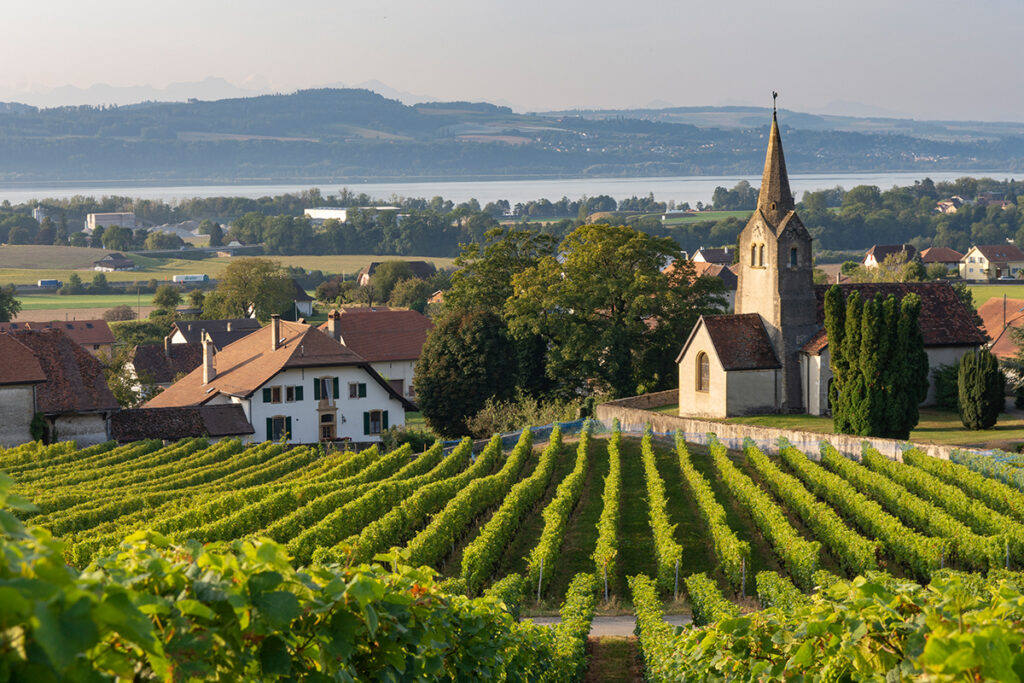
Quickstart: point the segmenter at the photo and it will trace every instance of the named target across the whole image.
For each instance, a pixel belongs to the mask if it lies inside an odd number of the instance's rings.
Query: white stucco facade
[[[33,384],[23,384],[19,385],[8,385],[0,387],[0,447],[13,447],[33,440],[30,433],[29,426],[33,418],[35,409],[34,388]]]
[[[391,384],[396,391],[409,399],[413,399],[415,394],[413,386],[415,360],[371,362],[371,367],[387,381]]]
[[[290,369],[280,372],[260,387],[250,396],[223,400],[240,403],[254,429],[253,441],[275,440],[275,435],[290,425],[289,440],[294,443],[315,443],[321,440],[323,428],[333,426],[334,439],[361,442],[379,441],[381,431],[392,426],[405,426],[405,406],[390,394],[365,370],[356,366],[337,367]],[[316,385],[318,381],[328,389],[326,396],[317,397]],[[338,389],[336,398],[334,392],[335,383]]]
[[[726,375],[707,330],[703,325],[699,325],[693,334],[678,363],[679,375],[679,415],[684,416],[712,417],[717,418],[727,416],[727,384]],[[707,390],[700,390],[697,385],[698,363],[701,354],[706,354],[708,361],[709,379]]]

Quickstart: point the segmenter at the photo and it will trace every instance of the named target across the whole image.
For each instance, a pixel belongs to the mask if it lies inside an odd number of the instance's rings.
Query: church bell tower
[[[755,313],[760,315],[782,367],[777,402],[780,412],[801,412],[805,410],[799,360],[799,349],[817,330],[811,247],[812,239],[796,213],[794,200],[790,189],[776,113],[774,111],[761,186],[756,209],[739,237],[739,269],[735,308],[736,314]]]

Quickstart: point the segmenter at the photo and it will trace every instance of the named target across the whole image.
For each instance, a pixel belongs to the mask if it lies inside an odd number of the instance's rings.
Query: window
[[[388,429],[388,411],[375,410],[369,411],[363,413],[364,421],[364,435],[378,435],[384,430]]]
[[[753,244],[751,246],[751,257],[750,255],[751,266],[757,266],[756,258],[757,260],[757,245]]]
[[[366,383],[349,382],[349,398],[365,398],[367,395]]]
[[[337,377],[321,377],[313,379],[314,396],[314,400],[328,399],[332,397],[335,399],[339,399],[339,381]]]
[[[790,251],[790,267],[794,268],[798,266],[798,250],[796,247],[792,247]]]
[[[263,403],[282,403],[282,387],[278,386],[274,387],[265,387],[263,390]]]
[[[710,383],[709,357],[706,353],[702,352],[698,354],[696,361],[696,390],[702,392],[708,392]]]
[[[288,402],[303,401],[303,386],[287,386],[285,389],[285,401]]]
[[[761,244],[758,249],[759,253],[758,261],[758,265],[762,267],[765,265],[765,245]]]
[[[323,413],[320,417],[320,440],[332,440],[336,439],[335,415],[331,413]]]
[[[266,421],[267,435],[267,440],[273,441],[277,441],[290,438],[291,430],[291,417],[285,416],[275,416],[273,417],[268,417]]]
[[[388,380],[388,384],[392,387],[398,395],[402,395],[404,391],[404,379],[393,379],[392,380]]]

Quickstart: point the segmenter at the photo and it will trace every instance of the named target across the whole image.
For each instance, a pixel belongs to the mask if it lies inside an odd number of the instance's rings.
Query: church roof
[[[980,346],[988,340],[975,324],[973,318],[961,301],[952,286],[945,282],[909,283],[851,283],[838,285],[846,298],[852,291],[858,291],[863,299],[892,295],[899,299],[910,293],[916,293],[922,300],[920,324],[925,347],[952,346]],[[817,356],[827,345],[827,333],[822,329],[803,345],[802,352]],[[817,304],[816,319],[819,325],[824,323],[824,298],[831,285],[815,285]]]
[[[778,225],[782,218],[789,212],[795,210],[795,203],[790,189],[779,129],[776,116],[774,112],[771,128],[757,207],[769,220],[771,224]]]
[[[704,324],[724,370],[729,371],[772,369],[781,367],[772,345],[771,341],[758,314],[735,314],[731,315],[702,316],[697,325]]]

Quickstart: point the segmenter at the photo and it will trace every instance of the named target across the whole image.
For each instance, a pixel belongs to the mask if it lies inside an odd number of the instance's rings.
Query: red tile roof
[[[89,320],[56,321],[46,322],[10,322],[0,323],[0,331],[59,329],[76,342],[84,346],[103,345],[113,345],[115,340],[107,322],[101,319]]]
[[[737,290],[738,278],[731,266],[714,263],[702,262],[694,262],[695,273],[696,277],[706,276],[715,277],[721,279],[727,290]]]
[[[928,283],[857,283],[839,284],[845,298],[853,291],[859,291],[862,298],[893,295],[898,300],[910,293],[916,293],[922,300],[920,323],[925,346],[980,346],[987,341],[984,334],[976,327],[971,315],[960,300],[952,286],[945,282]],[[824,324],[824,297],[831,285],[815,285],[817,304],[817,323]],[[827,334],[823,340],[818,338],[824,331],[820,331],[805,344],[803,350],[808,353],[819,354],[827,345]]]
[[[37,387],[36,398],[37,409],[46,414],[102,412],[119,410],[119,406],[107,385],[100,362],[58,328],[36,331],[16,331],[9,334],[32,351],[46,377],[46,381]]]
[[[254,429],[245,417],[244,411],[239,404],[157,408],[141,408],[120,411],[111,416],[111,435],[116,441],[123,442],[150,439],[176,440],[193,437],[212,437],[216,438],[254,434]]]
[[[1002,244],[1000,245],[976,245],[975,248],[989,261],[995,262],[1024,261],[1024,252],[1014,245],[1010,244]]]
[[[38,383],[46,381],[47,377],[32,351],[9,334],[0,333],[0,385],[8,385]]]
[[[375,307],[339,308],[340,317],[337,321],[340,337],[339,341],[370,362],[381,362],[418,359],[428,333],[434,326],[430,320],[416,311]],[[330,321],[319,326],[320,330],[329,334]]]
[[[931,247],[921,251],[921,259],[924,264],[937,263],[951,264],[960,262],[964,255],[953,249],[945,247]]]
[[[1024,325],[1024,299],[1005,299],[992,297],[978,308],[978,314],[982,318],[987,335],[992,342],[990,351],[1000,359],[1011,358],[1017,355],[1018,350],[1016,342],[1012,334],[1012,330]],[[1004,300],[1005,302],[1005,321],[1004,318]]]
[[[726,371],[768,369],[781,367],[760,316],[756,314],[733,314],[735,315],[703,316],[701,319],[711,339],[721,363]]]

